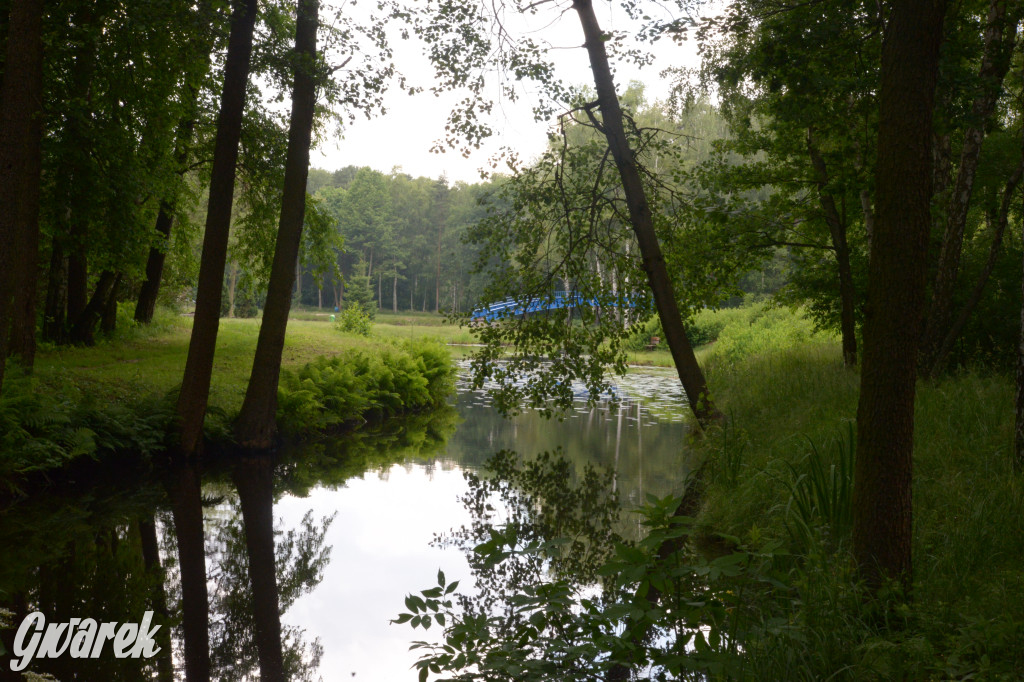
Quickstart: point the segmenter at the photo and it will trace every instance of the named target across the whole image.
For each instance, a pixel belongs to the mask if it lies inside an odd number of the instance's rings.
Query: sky
[[[367,119],[361,115],[338,136],[332,132],[311,155],[312,167],[334,170],[350,165],[367,166],[388,174],[396,167],[413,176],[439,177],[443,174],[451,181],[477,182],[481,180],[480,169],[488,167],[490,158],[503,146],[513,146],[525,161],[540,154],[546,145],[546,131],[553,122],[534,122],[531,107],[537,98],[536,92],[526,91],[517,103],[497,99],[490,122],[497,135],[465,159],[457,150],[439,154],[429,152],[434,143],[443,136],[446,118],[455,103],[464,97],[465,93],[447,93],[439,98],[428,92],[413,97],[393,86],[385,96],[386,114]],[[594,86],[579,24],[574,11],[541,25],[525,28],[534,36],[551,44],[558,75],[566,84]],[[695,67],[698,63],[696,44],[691,40],[679,47],[664,39],[656,44],[654,64],[643,69],[623,64],[616,66],[616,84],[620,92],[631,79],[646,82],[649,101],[667,96],[669,84],[658,73],[669,66]],[[412,84],[429,85],[432,81],[432,71],[416,40],[392,40],[396,64]],[[627,28],[629,21],[622,10],[598,1],[599,19],[604,30]]]

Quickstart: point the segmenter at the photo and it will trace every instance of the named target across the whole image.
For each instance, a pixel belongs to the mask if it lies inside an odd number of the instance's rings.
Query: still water
[[[181,614],[183,572],[177,564],[179,542],[203,546],[209,598],[211,679],[257,679],[258,669],[253,630],[261,597],[248,587],[247,567],[275,565],[286,665],[294,679],[409,681],[416,679],[409,641],[423,638],[423,631],[388,622],[404,609],[404,595],[434,585],[438,569],[470,590],[472,581],[462,552],[431,543],[437,535],[471,520],[459,497],[467,491],[466,472],[478,471],[493,453],[507,448],[527,457],[558,448],[580,469],[589,462],[615,472],[614,485],[625,507],[635,507],[648,496],[677,492],[685,475],[683,400],[675,374],[650,371],[621,377],[615,390],[623,401],[617,410],[580,403],[561,420],[547,419],[529,411],[505,420],[490,405],[486,394],[461,381],[452,410],[303,447],[283,457],[266,489],[266,538],[273,523],[273,560],[247,544],[237,484],[247,475],[210,469],[202,474],[202,532],[196,518],[194,542],[186,534],[188,515],[177,501],[177,487],[138,476],[138,481],[70,486],[46,499],[28,499],[0,513],[0,603],[15,613],[40,609],[51,619],[86,617],[107,620],[138,620],[147,608]],[[126,661],[76,661],[65,659],[36,661],[34,670],[56,672],[58,679],[140,679],[145,669],[125,669]],[[175,633],[174,655],[162,664],[182,677],[181,627]],[[156,555],[146,540],[150,525],[156,540]],[[167,573],[154,586],[161,565]]]

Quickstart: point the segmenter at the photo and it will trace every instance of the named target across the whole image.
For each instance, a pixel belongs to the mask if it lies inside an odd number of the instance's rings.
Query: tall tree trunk
[[[854,495],[853,545],[860,575],[871,589],[877,589],[887,580],[899,580],[907,590],[911,584],[913,418],[922,307],[924,303],[932,189],[932,118],[945,0],[895,0],[883,42],[880,82],[875,231],[871,246],[858,413]]]
[[[78,345],[94,345],[95,341],[94,337],[96,325],[102,315],[117,276],[111,271],[102,272],[93,295],[84,309],[72,326],[69,336],[69,342]]]
[[[171,502],[177,544],[182,600],[182,626],[184,633],[184,661],[186,682],[207,682],[210,678],[209,631],[209,614],[200,471],[195,463],[176,467],[169,484],[169,495]]]
[[[72,247],[68,257],[67,300],[67,316],[68,324],[73,328],[78,322],[85,310],[89,301],[88,286],[88,266],[85,248],[86,228],[82,221],[73,219],[71,226],[71,233]]]
[[[100,329],[102,333],[108,335],[113,333],[116,329],[116,325],[118,304],[117,300],[122,281],[122,277],[121,273],[117,273],[112,286],[105,302],[100,323]]]
[[[167,601],[165,587],[165,573],[161,564],[154,516],[151,515],[139,521],[139,531],[145,571],[150,574],[152,581],[152,594],[150,602],[158,623],[162,625],[156,636],[157,642],[160,649],[156,662],[158,682],[173,682],[174,673]]]
[[[5,63],[0,94],[0,227],[0,387],[9,350],[19,353],[24,367],[29,370],[35,360],[35,304],[39,239],[39,207],[42,125],[43,75],[42,71],[43,57],[42,20],[44,8],[43,0],[24,0],[10,5]]]
[[[934,376],[940,373],[944,367],[948,356],[974,310],[981,299],[985,287],[995,267],[1007,225],[1012,198],[1024,174],[1024,157],[1020,162],[1004,188],[1000,208],[996,217],[989,222],[994,223],[992,240],[986,262],[968,299],[961,308],[938,349],[932,367],[928,369],[930,375]]]
[[[970,118],[971,124],[965,132],[956,181],[949,202],[945,232],[942,241],[921,349],[921,369],[927,376],[935,366],[941,344],[949,329],[949,323],[960,266],[964,233],[986,126],[995,109],[1009,65],[1011,53],[1016,40],[1018,18],[1016,9],[1007,17],[1007,0],[991,0],[985,33],[983,54],[978,76],[981,86],[973,102]]]
[[[807,134],[807,147],[812,163],[819,200],[830,235],[833,250],[836,259],[840,293],[840,311],[842,346],[844,363],[848,368],[856,365],[855,291],[852,273],[845,221],[841,217],[833,197],[828,187],[830,181],[826,164],[815,143],[813,132],[809,127]]]
[[[1015,404],[1014,457],[1014,465],[1017,472],[1024,472],[1024,276],[1022,276],[1022,303],[1020,315],[1020,330],[1017,349],[1015,382],[1016,386]],[[1022,221],[1022,240],[1024,240],[1024,221]],[[1024,275],[1024,267],[1022,267],[1022,275]]]
[[[276,433],[277,395],[282,354],[291,302],[291,292],[295,266],[300,248],[305,213],[309,155],[316,97],[315,69],[319,0],[299,0],[295,44],[295,73],[292,100],[291,118],[280,220],[268,290],[253,366],[246,394],[236,427],[237,442],[247,448],[266,448],[270,446]]]
[[[233,262],[229,265],[228,282],[228,297],[229,301],[227,317],[231,318],[235,318],[235,300],[237,288],[238,274],[238,268],[237,263]]]
[[[398,302],[397,289],[397,271],[393,277],[393,287],[392,308],[394,313],[398,313],[397,300]]]
[[[239,144],[252,49],[252,42],[258,5],[257,0],[234,0],[229,41],[224,70],[224,80],[212,168],[208,207],[193,326],[182,384],[177,404],[181,454],[190,455],[197,451],[201,443],[203,423],[206,411],[219,322],[224,270],[226,259]]]
[[[52,241],[51,259],[49,268],[46,300],[44,306],[44,314],[42,335],[44,340],[57,344],[64,343],[66,338],[67,282],[68,261],[59,238],[54,237]]]
[[[140,288],[133,319],[141,324],[148,324],[152,322],[161,282],[166,250],[173,224],[173,215],[174,207],[170,201],[161,201],[154,229],[157,235],[157,244],[150,248],[145,270],[145,279]]]
[[[237,487],[242,510],[252,596],[255,638],[259,661],[261,682],[285,682],[282,650],[279,596],[276,573],[273,520],[273,460],[268,456],[243,458],[233,471],[233,479]]]
[[[435,283],[435,303],[434,312],[437,313],[440,311],[440,299],[441,265],[442,238],[444,226],[444,220],[438,222],[438,232],[437,255]]]
[[[697,361],[686,333],[662,252],[654,229],[652,213],[643,186],[633,151],[629,146],[624,129],[622,112],[618,100],[605,48],[605,36],[598,23],[591,0],[574,0],[573,7],[577,12],[582,26],[601,111],[603,131],[618,168],[629,211],[630,221],[640,249],[643,267],[653,294],[660,320],[681,382],[688,399],[689,405],[700,425],[705,426],[721,418],[721,414],[714,405],[703,373]]]
[[[178,174],[185,174],[193,143],[196,121],[199,115],[199,100],[202,81],[209,72],[212,50],[215,37],[212,28],[206,28],[210,20],[210,1],[200,2],[194,13],[198,26],[204,26],[202,36],[194,36],[193,62],[187,66],[183,97],[186,102],[185,113],[177,125],[175,144],[175,159]],[[134,317],[137,322],[148,325],[152,321],[161,283],[166,253],[178,199],[178,194],[176,190],[160,202],[155,225],[156,241],[149,251],[145,271],[145,278],[139,292]]]

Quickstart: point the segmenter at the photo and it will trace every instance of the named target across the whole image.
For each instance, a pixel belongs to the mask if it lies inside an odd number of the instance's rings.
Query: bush
[[[447,351],[437,343],[421,341],[381,349],[377,351],[354,350],[332,358],[319,358],[295,372],[282,371],[278,400],[278,421],[285,432],[295,433],[322,430],[369,417],[388,417],[400,413],[442,405],[454,387],[453,369]]]
[[[0,398],[0,480],[13,487],[17,478],[39,472],[58,469],[83,456],[97,459],[114,454],[130,452],[143,456],[150,456],[167,448],[166,438],[174,419],[173,404],[166,400],[154,399],[99,403],[74,393],[57,396],[38,390],[33,380],[11,371],[5,380]]]
[[[353,333],[366,337],[370,335],[372,322],[371,317],[364,312],[360,307],[353,305],[348,305],[339,315],[335,323],[335,328],[340,331],[344,332]]]
[[[373,321],[377,310],[377,306],[373,299],[373,290],[369,277],[362,275],[349,277],[345,287],[345,304],[346,308],[350,306],[360,309]]]

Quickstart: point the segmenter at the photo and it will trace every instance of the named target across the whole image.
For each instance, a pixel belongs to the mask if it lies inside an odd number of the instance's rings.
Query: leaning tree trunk
[[[829,178],[826,164],[814,141],[813,131],[809,128],[807,134],[807,146],[815,176],[819,199],[829,231],[833,250],[836,259],[840,293],[840,311],[842,350],[845,366],[850,367],[855,366],[857,353],[855,315],[855,289],[853,280],[846,226],[840,215],[833,196],[828,188]]]
[[[1024,174],[1024,158],[1022,158],[1014,172],[1008,180],[1004,188],[1000,207],[994,222],[993,235],[987,259],[967,300],[961,308],[941,343],[935,356],[934,363],[928,370],[931,376],[935,376],[943,370],[948,356],[981,299],[984,290],[997,262],[1006,228],[1009,220],[1009,214],[1012,198]]]
[[[70,342],[77,345],[95,345],[95,328],[103,313],[110,295],[118,277],[112,271],[104,271],[100,277],[93,295],[84,309],[72,326],[69,337]]]
[[[279,595],[277,582],[274,541],[273,488],[273,461],[270,456],[243,458],[233,470],[233,479],[237,488],[242,511],[252,597],[255,640],[258,656],[261,682],[282,682],[286,680],[283,663]],[[317,0],[303,0],[311,5]]]
[[[1007,16],[1008,0],[991,0],[984,38],[984,49],[977,79],[981,82],[980,91],[974,99],[970,116],[971,126],[965,131],[957,176],[947,211],[947,220],[937,265],[931,300],[923,334],[920,365],[923,373],[930,376],[936,366],[941,344],[948,331],[954,295],[959,274],[965,228],[987,123],[993,114],[1008,70],[1013,47],[1016,41],[1018,13],[1015,8],[1011,17]]]
[[[925,298],[932,184],[932,118],[945,0],[897,0],[894,4],[883,42],[879,99],[878,150],[876,172],[876,212],[869,267],[869,279],[863,336],[861,384],[858,408],[853,521],[853,543],[859,574],[873,591],[889,580],[897,580],[908,590],[911,584],[912,507],[911,502],[914,407],[922,308]]]
[[[211,27],[204,27],[202,36],[193,36],[192,64],[187,65],[183,97],[186,102],[185,112],[177,125],[175,145],[175,163],[179,174],[185,174],[193,143],[195,127],[199,114],[199,100],[202,81],[209,72],[214,38],[214,32]],[[145,278],[140,288],[133,319],[142,324],[148,324],[152,322],[161,283],[163,270],[177,203],[178,192],[175,187],[160,203],[155,225],[156,243],[150,248],[145,269]],[[210,20],[210,1],[199,3],[194,13],[197,25],[203,25]]]
[[[0,103],[0,238],[0,386],[2,384],[11,331],[10,320],[20,320],[12,349],[20,353],[24,367],[30,368],[34,360],[35,304],[39,231],[38,225],[41,157],[42,66],[43,58],[42,21],[44,6],[43,0],[25,0],[11,4],[8,26],[7,48]]]
[[[208,207],[193,326],[183,379],[177,404],[181,455],[191,455],[197,451],[201,442],[202,428],[207,406],[220,313],[223,279],[226,259],[239,144],[252,49],[253,36],[258,4],[256,0],[234,0],[224,72],[224,83],[218,120],[209,194]]]
[[[669,274],[654,228],[651,210],[642,183],[634,153],[629,146],[624,129],[622,112],[617,97],[605,47],[605,35],[601,30],[593,9],[592,0],[574,0],[573,7],[577,12],[582,25],[598,96],[598,101],[602,115],[604,133],[619,171],[629,211],[631,224],[641,252],[643,268],[647,276],[666,338],[682,385],[686,393],[690,407],[702,427],[721,418],[721,414],[714,405],[704,376],[685,331]]]
[[[279,228],[265,306],[251,376],[236,427],[237,442],[245,447],[264,448],[271,446],[276,430],[277,394],[281,360],[303,227],[310,146],[315,104],[315,85],[316,36],[318,21],[318,0],[299,0],[295,50],[295,77],[293,91],[291,118]]]
[[[118,302],[117,300],[119,295],[122,281],[122,277],[121,273],[117,273],[104,305],[100,322],[100,329],[103,334],[108,335],[112,334],[116,329]]]

